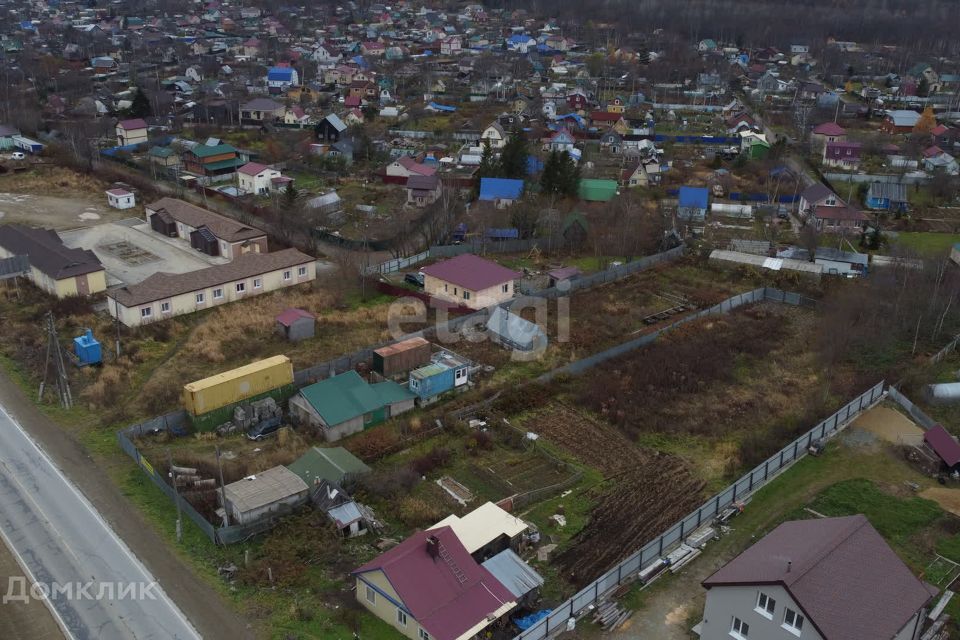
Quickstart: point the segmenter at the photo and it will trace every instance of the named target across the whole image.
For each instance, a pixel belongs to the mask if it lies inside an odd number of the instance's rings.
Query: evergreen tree
[[[477,180],[475,190],[478,195],[482,177],[500,177],[500,164],[494,156],[492,148],[488,139],[484,139],[483,144],[483,150],[480,163],[476,173]]]
[[[284,191],[284,203],[287,208],[292,208],[295,206],[297,198],[299,194],[293,182],[289,182],[286,187]]]
[[[548,158],[541,177],[541,190],[546,194],[553,194],[565,197],[573,197],[577,196],[580,179],[580,170],[567,151],[559,152],[553,151]]]
[[[134,93],[131,106],[127,110],[128,115],[138,118],[145,117],[151,115],[152,110],[149,100],[142,90],[138,86]]]
[[[515,179],[523,179],[526,177],[527,159],[528,154],[526,142],[521,133],[515,130],[511,134],[501,153],[500,166],[500,172],[503,177]]]
[[[555,151],[551,151],[545,163],[540,182],[542,192],[546,194],[558,194],[560,190],[559,187],[559,154]]]
[[[926,97],[929,95],[930,87],[929,82],[925,76],[922,76],[919,81],[917,88],[917,95],[920,97]]]

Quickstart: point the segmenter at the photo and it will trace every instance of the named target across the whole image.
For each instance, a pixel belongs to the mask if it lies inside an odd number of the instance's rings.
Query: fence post
[[[765,461],[764,470],[764,482],[766,482],[768,478],[768,477],[769,458]]]
[[[718,494],[715,501],[715,515],[719,515],[720,496]]]
[[[681,542],[684,537],[685,529],[685,519],[681,520],[680,527],[680,536]]]
[[[779,462],[778,469],[781,469],[783,466],[783,462],[784,450],[781,449],[779,456]]]
[[[732,502],[736,503],[738,481],[737,483],[736,480],[733,484],[733,489]]]
[[[659,538],[659,549],[658,556],[662,556],[663,552],[663,536],[662,534]]]
[[[594,584],[595,589],[594,590],[594,599],[593,597],[594,602],[597,602],[599,597],[599,581],[595,581]]]
[[[796,460],[797,456],[798,446],[799,442],[797,441],[795,441],[794,446],[794,450],[793,459]]]
[[[752,491],[753,487],[753,483],[754,473],[755,472],[751,471],[748,486],[748,493]]]
[[[618,565],[618,577],[617,582],[618,586],[621,583],[622,577],[622,563]]]

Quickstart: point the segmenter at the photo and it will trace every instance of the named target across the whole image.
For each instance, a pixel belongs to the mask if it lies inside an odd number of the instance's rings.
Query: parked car
[[[406,282],[420,288],[424,288],[424,275],[421,273],[407,273],[404,279]]]
[[[11,159],[14,160],[25,160],[26,157],[25,153],[17,151],[18,152],[13,152],[11,155]]]
[[[280,418],[275,418],[277,419],[266,420],[250,428],[247,433],[247,437],[251,440],[255,441],[259,441],[266,437],[276,434],[281,425]]]

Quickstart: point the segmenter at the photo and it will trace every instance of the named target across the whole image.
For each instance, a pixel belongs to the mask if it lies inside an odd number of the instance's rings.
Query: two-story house
[[[849,170],[856,170],[859,166],[861,158],[862,144],[855,142],[829,142],[825,144],[822,156],[822,164],[827,167],[841,168]]]
[[[142,144],[148,142],[148,130],[147,123],[141,118],[119,121],[116,127],[116,133],[118,146]]]
[[[182,160],[185,170],[202,178],[204,182],[219,182],[227,180],[232,180],[238,167],[243,164],[238,152],[233,146],[223,143],[210,145],[206,144],[198,144],[183,153]]]
[[[488,142],[492,149],[499,149],[505,146],[508,137],[506,132],[499,122],[494,122],[485,128],[481,135],[481,144]]]
[[[263,195],[284,190],[294,179],[282,175],[280,171],[263,164],[252,162],[248,162],[237,170],[238,186],[241,194],[248,194]]]
[[[920,637],[927,607],[938,590],[917,578],[862,514],[847,517],[804,520],[783,523],[705,580],[702,584],[707,590],[703,621],[694,628],[702,640],[876,640],[916,640]]]

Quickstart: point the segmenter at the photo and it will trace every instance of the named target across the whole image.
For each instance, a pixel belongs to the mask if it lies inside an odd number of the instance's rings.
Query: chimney
[[[793,562],[788,560],[787,567],[787,573],[790,573],[791,571],[792,563]]]
[[[439,539],[434,535],[430,535],[427,539],[427,552],[430,557],[436,559],[439,555]]]

